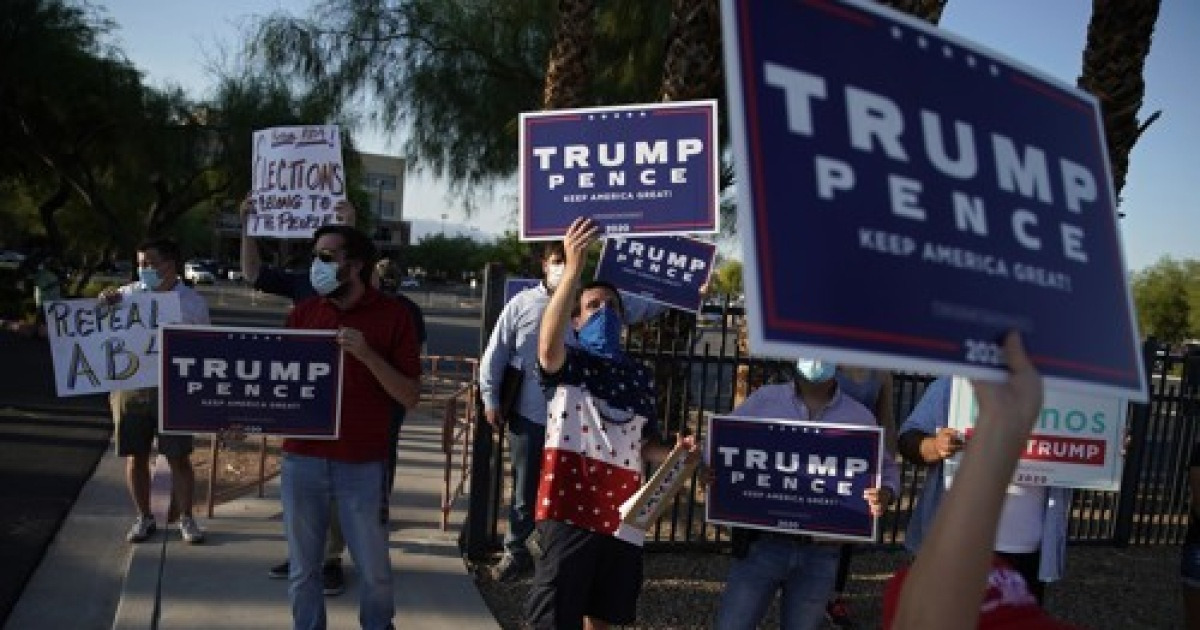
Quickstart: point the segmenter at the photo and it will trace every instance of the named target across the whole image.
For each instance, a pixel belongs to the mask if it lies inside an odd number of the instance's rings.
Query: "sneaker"
[[[344,572],[340,560],[329,560],[325,562],[322,570],[323,592],[325,596],[334,596],[339,595],[345,591],[345,583]]]
[[[268,577],[272,579],[288,579],[290,571],[290,566],[288,560],[282,563],[272,567],[268,571]]]
[[[192,516],[181,516],[179,520],[179,529],[183,540],[190,544],[196,544],[203,543],[205,538],[204,532],[200,528]]]
[[[529,572],[532,568],[532,563],[529,557],[522,555],[520,556],[509,553],[505,553],[497,564],[492,570],[492,579],[498,582],[509,582],[519,579]]]
[[[839,596],[827,603],[826,610],[826,617],[830,624],[836,628],[847,629],[855,627],[850,616],[850,610],[844,598]]]
[[[127,534],[127,541],[131,543],[140,543],[146,541],[156,530],[155,518],[151,515],[142,515],[137,518]]]

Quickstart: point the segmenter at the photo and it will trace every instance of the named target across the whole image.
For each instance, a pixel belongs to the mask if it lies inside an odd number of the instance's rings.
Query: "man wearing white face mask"
[[[805,535],[785,534],[736,528],[733,537],[735,557],[719,605],[715,627],[719,630],[750,630],[758,627],[777,591],[781,592],[780,627],[790,630],[814,629],[823,621],[826,603],[834,588],[842,541]],[[841,391],[835,379],[836,365],[826,361],[801,358],[796,364],[796,377],[793,382],[767,385],[756,390],[730,414],[739,417],[786,419],[869,426],[876,426],[875,417],[870,410]],[[882,472],[883,487],[866,489],[863,498],[873,516],[880,516],[899,489],[899,473],[893,458],[884,457]]]
[[[565,261],[562,242],[551,242],[544,247],[541,258],[544,281],[535,287],[520,292],[506,304],[498,318],[481,359],[479,378],[486,419],[497,432],[506,426],[512,464],[513,494],[510,503],[508,526],[504,541],[505,554],[492,573],[496,580],[512,580],[530,571],[533,565],[527,542],[534,529],[533,511],[545,436],[546,402],[537,370],[537,342],[543,313],[553,293],[561,282]],[[501,383],[507,366],[517,368],[522,376],[516,402],[508,417],[503,417],[500,402]]]
[[[153,388],[135,390],[121,390],[110,392],[110,405],[116,427],[118,455],[126,458],[126,483],[139,516],[127,534],[128,542],[137,543],[147,540],[157,529],[154,517],[150,510],[150,459],[152,442],[157,439],[159,452],[166,458],[171,470],[172,497],[180,515],[179,526],[182,538],[189,543],[201,543],[205,536],[192,516],[194,473],[190,461],[193,438],[189,435],[158,435],[157,391]],[[210,324],[208,308],[202,296],[182,282],[178,274],[181,256],[178,246],[171,240],[159,239],[144,242],[137,247],[137,257],[139,281],[103,291],[98,298],[108,303],[117,303],[124,296],[143,291],[172,292],[178,294],[183,324]]]

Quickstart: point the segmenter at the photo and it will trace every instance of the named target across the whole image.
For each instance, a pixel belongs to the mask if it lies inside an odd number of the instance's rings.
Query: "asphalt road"
[[[46,341],[8,332],[0,332],[0,436],[0,626],[8,616],[13,606],[108,445],[111,433],[111,423],[104,396],[55,398],[51,360]]]

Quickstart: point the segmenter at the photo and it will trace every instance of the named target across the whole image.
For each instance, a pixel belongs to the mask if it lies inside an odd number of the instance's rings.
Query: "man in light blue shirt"
[[[1025,578],[1031,593],[1043,603],[1045,583],[1060,579],[1064,572],[1068,517],[1071,493],[1069,488],[1029,486],[1011,483],[998,528],[994,550]],[[933,520],[945,489],[942,461],[961,451],[964,444],[958,432],[948,427],[952,381],[951,377],[942,377],[932,382],[899,430],[898,451],[912,463],[930,467],[921,495],[913,509],[905,539],[905,546],[910,553],[916,554]]]

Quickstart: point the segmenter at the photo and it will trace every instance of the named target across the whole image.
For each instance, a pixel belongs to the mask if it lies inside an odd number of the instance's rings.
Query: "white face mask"
[[[808,381],[812,383],[823,383],[828,381],[834,377],[837,368],[836,363],[814,359],[799,359],[796,364],[797,372]]]
[[[338,278],[339,263],[335,262],[324,262],[317,259],[312,261],[310,269],[310,281],[314,289],[319,295],[324,296],[328,295],[336,290],[341,284]]]
[[[562,279],[565,267],[565,263],[559,263],[555,264],[548,264],[546,271],[546,283],[548,288],[555,289],[560,283]]]

